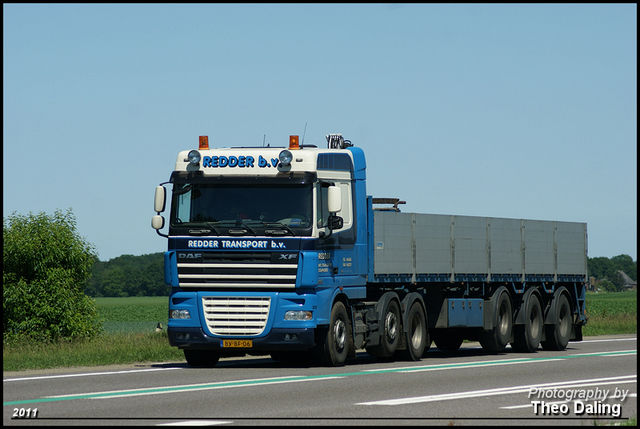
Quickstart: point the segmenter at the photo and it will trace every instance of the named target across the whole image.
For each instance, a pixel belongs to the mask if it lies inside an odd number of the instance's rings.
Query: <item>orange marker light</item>
[[[299,144],[299,136],[295,135],[291,135],[290,137],[289,144],[289,149],[292,150],[296,150],[300,149]]]
[[[209,150],[208,137],[209,136],[199,136],[199,149],[202,150]]]

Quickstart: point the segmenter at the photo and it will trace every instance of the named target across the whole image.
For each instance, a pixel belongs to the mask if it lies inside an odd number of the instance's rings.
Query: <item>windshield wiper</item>
[[[287,225],[281,222],[266,222],[265,225],[275,225],[282,228],[281,230],[268,230],[270,229],[265,230],[265,234],[276,235],[286,235],[288,231],[291,235],[295,236],[296,235],[294,231]]]
[[[251,232],[254,236],[257,236],[257,232],[240,218],[237,218],[235,222],[235,226],[237,227],[241,227],[245,228]],[[246,230],[242,230],[230,229],[229,232],[230,235],[243,235],[247,232]]]
[[[214,223],[219,223],[217,222],[206,222],[206,225],[211,228],[212,228],[215,233],[219,236],[220,235],[220,231],[214,225]]]
[[[192,235],[206,235],[210,234],[213,230],[214,233],[219,236],[220,234],[219,230],[212,224],[215,222],[204,222],[204,223],[209,229],[201,228],[203,229],[189,229],[189,234]]]

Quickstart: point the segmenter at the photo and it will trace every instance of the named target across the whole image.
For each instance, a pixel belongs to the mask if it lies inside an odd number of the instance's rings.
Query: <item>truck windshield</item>
[[[258,185],[254,184],[222,184],[190,183],[174,183],[170,225],[177,234],[189,233],[175,230],[182,228],[190,229],[197,228],[211,230],[211,235],[227,235],[228,228],[239,227],[245,229],[249,235],[310,235],[312,223],[312,185],[308,183],[287,185],[279,184]]]

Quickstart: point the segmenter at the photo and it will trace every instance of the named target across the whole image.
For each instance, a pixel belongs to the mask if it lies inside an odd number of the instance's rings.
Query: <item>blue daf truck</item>
[[[287,147],[231,147],[210,149],[207,136],[200,136],[199,148],[180,152],[170,179],[156,187],[152,227],[169,242],[164,257],[165,282],[170,285],[168,333],[170,344],[183,350],[190,366],[214,366],[222,357],[265,353],[277,360],[311,355],[327,366],[340,366],[362,349],[380,359],[420,360],[433,343],[441,350],[456,351],[465,339],[478,341],[486,351],[501,352],[509,345],[515,351],[564,350],[569,341],[581,341],[581,328],[586,323],[585,296],[587,277],[587,232],[585,223],[411,213],[400,212],[400,199],[367,196],[365,152],[338,134],[329,134],[326,147],[299,144],[298,136],[291,136]],[[167,209],[167,226],[162,213]]]

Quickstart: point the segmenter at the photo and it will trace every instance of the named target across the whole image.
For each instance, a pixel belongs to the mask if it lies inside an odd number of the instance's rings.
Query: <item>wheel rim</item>
[[[541,315],[539,311],[539,305],[532,305],[530,317],[530,332],[532,338],[537,338],[541,333],[542,323],[540,319]],[[538,302],[536,298],[536,303]]]
[[[385,326],[389,342],[393,342],[395,340],[397,333],[397,319],[395,313],[389,312],[385,319]]]
[[[567,306],[562,305],[560,309],[560,313],[558,319],[558,326],[560,335],[563,337],[568,335],[570,323],[568,315],[569,313]]]
[[[422,325],[420,322],[420,317],[416,314],[412,320],[412,330],[411,343],[414,349],[418,349],[421,345],[423,334]]]
[[[500,307],[500,310],[498,315],[499,319],[499,324],[498,322],[499,330],[501,335],[507,335],[509,326],[509,320],[507,308],[506,302],[505,304],[504,301]]]
[[[346,341],[346,328],[345,324],[343,320],[340,319],[335,322],[334,328],[334,339],[336,346],[337,350],[341,350],[344,348]]]

